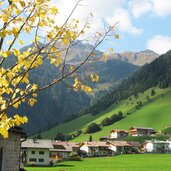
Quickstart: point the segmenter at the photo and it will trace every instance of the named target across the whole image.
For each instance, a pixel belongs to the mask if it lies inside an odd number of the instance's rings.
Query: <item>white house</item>
[[[21,144],[22,150],[22,162],[28,165],[49,165],[49,161],[50,149],[52,149],[53,148],[52,141],[50,140],[31,139],[27,139],[26,141],[22,142],[22,146]]]
[[[144,146],[144,148],[146,152],[159,153],[165,153],[169,152],[169,149],[170,143],[166,141],[152,140],[147,140],[149,141],[145,141]]]
[[[111,131],[110,139],[117,139],[122,138],[128,136],[128,131],[124,130],[114,129]]]

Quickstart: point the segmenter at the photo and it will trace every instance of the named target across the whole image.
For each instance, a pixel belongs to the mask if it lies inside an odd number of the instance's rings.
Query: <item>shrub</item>
[[[95,123],[93,123],[89,125],[86,131],[86,133],[93,133],[97,132],[101,130],[100,125]]]
[[[155,91],[153,88],[151,91],[151,96],[154,96],[156,92]]]
[[[103,119],[101,123],[102,126],[107,126],[112,124],[112,120],[111,119],[107,117],[108,118]]]
[[[69,155],[69,160],[74,161],[82,161],[81,157],[79,156],[77,152],[71,152]]]

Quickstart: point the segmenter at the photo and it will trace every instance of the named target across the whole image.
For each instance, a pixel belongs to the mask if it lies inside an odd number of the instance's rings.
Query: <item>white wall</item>
[[[108,148],[115,152],[117,152],[117,147],[115,146],[111,146]]]
[[[80,147],[80,150],[87,151],[85,152],[89,153],[89,149],[88,146],[84,145]]]
[[[27,164],[33,163],[37,165],[49,165],[49,149],[37,149],[33,148],[31,149],[27,149],[27,159],[26,160]],[[36,162],[30,162],[29,158],[30,159],[31,158],[35,158],[36,160]],[[39,159],[44,159],[44,162],[39,162]],[[39,154],[40,151],[44,151],[44,154]],[[32,151],[35,151],[35,154],[32,154]]]
[[[145,147],[147,152],[153,152],[154,149],[155,151],[154,146],[154,144],[150,142],[148,143],[147,143]]]
[[[114,139],[118,138],[118,133],[116,132],[113,133],[112,131],[111,136],[111,137],[109,138]]]

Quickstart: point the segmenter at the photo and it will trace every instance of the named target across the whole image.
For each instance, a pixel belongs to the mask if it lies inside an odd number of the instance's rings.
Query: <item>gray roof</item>
[[[26,141],[22,142],[21,147],[24,148],[40,148],[49,149],[53,148],[53,145],[51,140],[46,140],[40,139],[42,140],[38,139],[27,139]]]

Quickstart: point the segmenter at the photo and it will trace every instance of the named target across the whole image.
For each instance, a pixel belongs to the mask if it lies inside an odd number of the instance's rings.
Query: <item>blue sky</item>
[[[110,24],[114,24],[115,22],[119,22],[117,26],[117,32],[120,36],[120,40],[111,39],[103,43],[100,47],[101,51],[112,46],[116,52],[131,51],[139,51],[147,49],[150,49],[160,54],[164,53],[170,49],[171,49],[171,0],[83,0],[76,10],[73,17],[78,18],[81,22],[91,11],[94,15],[91,26],[91,31],[98,31],[102,30],[104,23]],[[75,3],[75,0],[54,0],[59,10],[61,16],[61,20],[68,15],[72,8]]]
[[[160,54],[164,53],[171,49],[171,0],[81,0],[72,17],[78,19],[80,22],[80,28],[84,25],[85,20],[90,13],[93,13],[93,17],[90,21],[92,27],[87,31],[87,35],[90,37],[93,33],[97,32],[102,32],[104,28],[104,24],[108,25],[112,25],[118,22],[116,29],[116,32],[120,34],[120,39],[117,40],[113,38],[111,38],[104,42],[99,48],[100,50],[104,51],[109,48],[113,48],[115,52],[132,51],[140,51],[148,49],[152,50]],[[62,24],[70,13],[76,3],[77,0],[51,0],[52,5],[56,5],[59,11],[59,14],[56,20],[56,24]],[[21,34],[21,39],[24,39],[25,45],[27,45],[31,43],[30,39]]]

